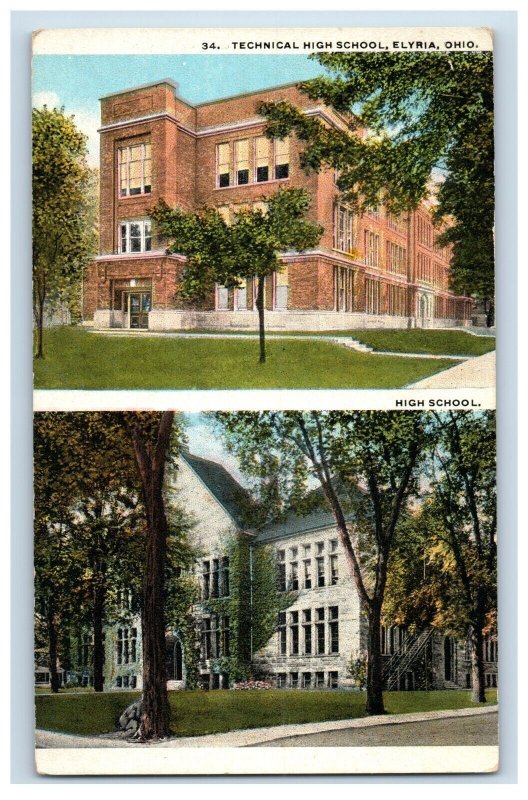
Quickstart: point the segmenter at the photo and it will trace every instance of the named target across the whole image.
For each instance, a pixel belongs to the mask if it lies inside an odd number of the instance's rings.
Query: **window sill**
[[[288,178],[274,179],[267,181],[257,182],[253,182],[245,184],[235,184],[227,186],[222,187],[218,186],[214,187],[214,191],[222,191],[236,189],[244,189],[250,187],[263,187],[275,184],[283,183],[290,180],[291,176],[286,177]]]

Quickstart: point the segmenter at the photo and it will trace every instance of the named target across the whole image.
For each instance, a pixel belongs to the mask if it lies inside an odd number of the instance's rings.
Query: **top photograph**
[[[34,373],[35,389],[395,389],[490,388],[495,381],[494,255],[493,53],[469,41],[447,43],[433,37],[419,48],[361,47],[361,42],[325,42],[333,47],[304,53],[301,48],[249,47],[265,40],[232,42],[228,53],[213,40],[194,43],[202,52],[160,53],[60,53],[41,45],[42,32],[34,35],[32,116]]]

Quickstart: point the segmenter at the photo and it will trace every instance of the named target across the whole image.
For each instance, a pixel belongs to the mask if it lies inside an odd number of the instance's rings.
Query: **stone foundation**
[[[466,327],[470,322],[453,319],[421,319],[410,317],[317,311],[267,311],[265,315],[266,330],[290,332],[371,329],[445,328]],[[154,309],[149,313],[148,329],[152,331],[197,330],[227,330],[254,331],[258,330],[258,313],[250,311],[200,311],[161,309]],[[119,311],[99,310],[94,313],[93,327],[97,329],[126,328],[126,314]]]

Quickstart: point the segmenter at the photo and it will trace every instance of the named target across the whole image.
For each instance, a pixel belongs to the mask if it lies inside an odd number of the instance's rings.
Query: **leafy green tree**
[[[216,282],[231,288],[240,286],[242,280],[257,279],[256,303],[259,319],[260,363],[266,360],[264,315],[265,309],[265,279],[282,269],[280,254],[289,249],[300,251],[315,247],[324,229],[306,218],[310,203],[308,194],[300,188],[282,189],[269,198],[264,198],[267,204],[267,211],[256,208],[243,209],[234,215],[234,222],[230,226],[215,209],[208,208],[198,212],[186,212],[180,209],[171,210],[163,201],[151,212],[159,234],[169,240],[168,251],[182,253],[189,259],[183,276],[181,296],[189,300],[202,299],[213,290]]]
[[[283,101],[262,103],[260,110],[268,119],[267,136],[283,138],[293,130],[305,146],[300,162],[307,170],[338,169],[338,187],[359,212],[383,201],[388,209],[397,213],[415,208],[422,199],[431,193],[431,170],[437,170],[444,179],[439,188],[437,218],[450,224],[441,241],[453,243],[452,277],[454,290],[469,292],[490,306],[494,294],[493,225],[494,201],[493,114],[493,61],[491,52],[431,52],[424,53],[377,53],[359,54],[325,53],[314,56],[331,74],[298,84],[313,101],[321,101],[347,117],[347,128],[334,128]]]
[[[93,183],[94,174],[87,165],[87,137],[78,130],[72,117],[67,116],[62,109],[49,109],[45,106],[41,109],[33,109],[32,123],[33,195],[33,305],[37,331],[36,358],[43,358],[43,327],[46,302],[53,302],[71,299],[81,280],[83,267],[95,251],[96,241]]]
[[[397,538],[399,522],[412,494],[417,491],[417,472],[427,440],[427,432],[423,417],[420,413],[372,412],[314,412],[219,413],[215,416],[224,432],[227,445],[239,457],[241,470],[254,480],[262,505],[277,517],[292,507],[302,514],[311,509],[318,493],[313,491],[313,481],[318,485],[326,507],[332,512],[347,564],[362,606],[368,618],[366,693],[366,709],[368,714],[384,713],[382,689],[382,667],[380,647],[380,623],[390,558]],[[350,512],[353,516],[353,523],[348,522]]]
[[[474,702],[485,702],[485,679],[483,655],[483,636],[496,633],[496,547],[495,434],[493,413],[456,413],[436,415],[433,448],[429,458],[428,495],[406,522],[404,534],[399,539],[392,560],[383,610],[388,619],[417,630],[430,625],[446,634],[468,641],[471,647],[471,665]]]
[[[436,415],[438,427],[438,443],[434,454],[433,499],[427,513],[433,520],[437,537],[444,550],[440,555],[451,563],[458,583],[456,611],[458,620],[462,617],[466,624],[466,632],[471,644],[473,698],[475,702],[486,702],[483,646],[485,630],[496,613],[496,568],[497,548],[496,544],[497,522],[495,453],[496,441],[494,413],[452,412],[446,415]]]
[[[103,691],[104,627],[111,619],[116,607],[116,587],[133,586],[142,563],[144,542],[144,524],[138,497],[138,487],[129,439],[119,427],[110,428],[108,416],[103,413],[37,413],[34,429],[35,475],[35,542],[37,587],[48,585],[48,608],[52,608],[52,599],[61,596],[62,626],[71,618],[79,625],[89,625],[93,633],[93,674],[95,691]],[[55,635],[50,627],[50,637]]]

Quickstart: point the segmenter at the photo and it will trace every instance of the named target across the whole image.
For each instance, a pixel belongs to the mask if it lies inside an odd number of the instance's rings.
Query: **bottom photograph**
[[[493,412],[339,411],[194,412],[36,412],[34,422],[35,535],[35,687],[37,768],[44,774],[237,774],[285,772],[472,772],[496,770],[498,762],[495,416]],[[241,760],[222,759],[221,748],[250,748]],[[302,748],[310,748],[310,761],[302,758]]]

